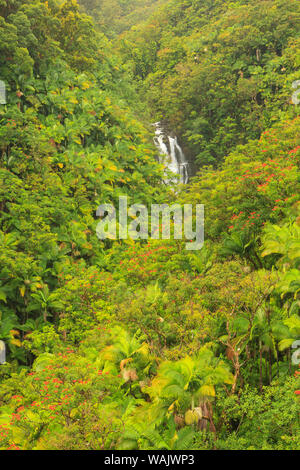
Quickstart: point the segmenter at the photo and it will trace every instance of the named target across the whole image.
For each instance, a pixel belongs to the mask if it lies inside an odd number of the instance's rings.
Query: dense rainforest
[[[0,225],[0,450],[300,450],[300,217],[299,188],[300,138],[300,3],[295,0],[0,0]],[[205,208],[205,244],[200,251],[187,251],[184,239],[99,240],[97,210],[102,203],[117,205],[120,197],[126,195],[130,204],[203,204]],[[166,170],[153,141],[153,123],[159,121],[178,138],[194,171],[188,185],[165,179]]]

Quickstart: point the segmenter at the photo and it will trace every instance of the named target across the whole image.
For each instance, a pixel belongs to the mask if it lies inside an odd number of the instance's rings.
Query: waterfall
[[[0,364],[5,364],[6,360],[6,347],[4,341],[1,340],[0,343]]]
[[[172,137],[167,135],[160,121],[154,124],[155,130],[155,135],[154,142],[159,151],[160,157],[160,161],[165,164],[166,168],[179,177],[179,181],[183,184],[187,184],[189,180],[189,164],[178,142],[177,137]],[[174,182],[178,180],[174,178]]]

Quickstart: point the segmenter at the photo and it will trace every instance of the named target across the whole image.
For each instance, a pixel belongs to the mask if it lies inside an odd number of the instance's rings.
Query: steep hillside
[[[199,167],[208,164],[217,165],[227,153],[250,138],[258,138],[264,130],[286,113],[286,117],[293,117],[293,110],[290,104],[293,81],[299,78],[299,50],[300,8],[297,0],[287,2],[283,0],[255,2],[246,0],[232,3],[227,1],[189,1],[171,0],[148,21],[122,36],[120,49],[126,63],[131,63],[133,72],[138,82],[142,81],[140,94],[146,99],[155,119],[165,119],[173,129],[180,133],[187,148]]]

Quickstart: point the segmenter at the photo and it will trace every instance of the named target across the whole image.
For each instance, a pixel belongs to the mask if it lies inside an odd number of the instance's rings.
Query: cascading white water
[[[179,176],[179,181],[183,184],[187,184],[189,179],[189,164],[179,144],[178,145],[177,137],[171,137],[166,134],[162,125],[160,121],[154,124],[155,128],[155,136],[154,141],[159,151],[160,157],[160,161],[165,164],[166,168],[175,174]],[[175,178],[171,181],[178,181]]]
[[[6,360],[6,346],[4,342],[4,341],[1,340],[0,343],[0,364],[5,364]]]

